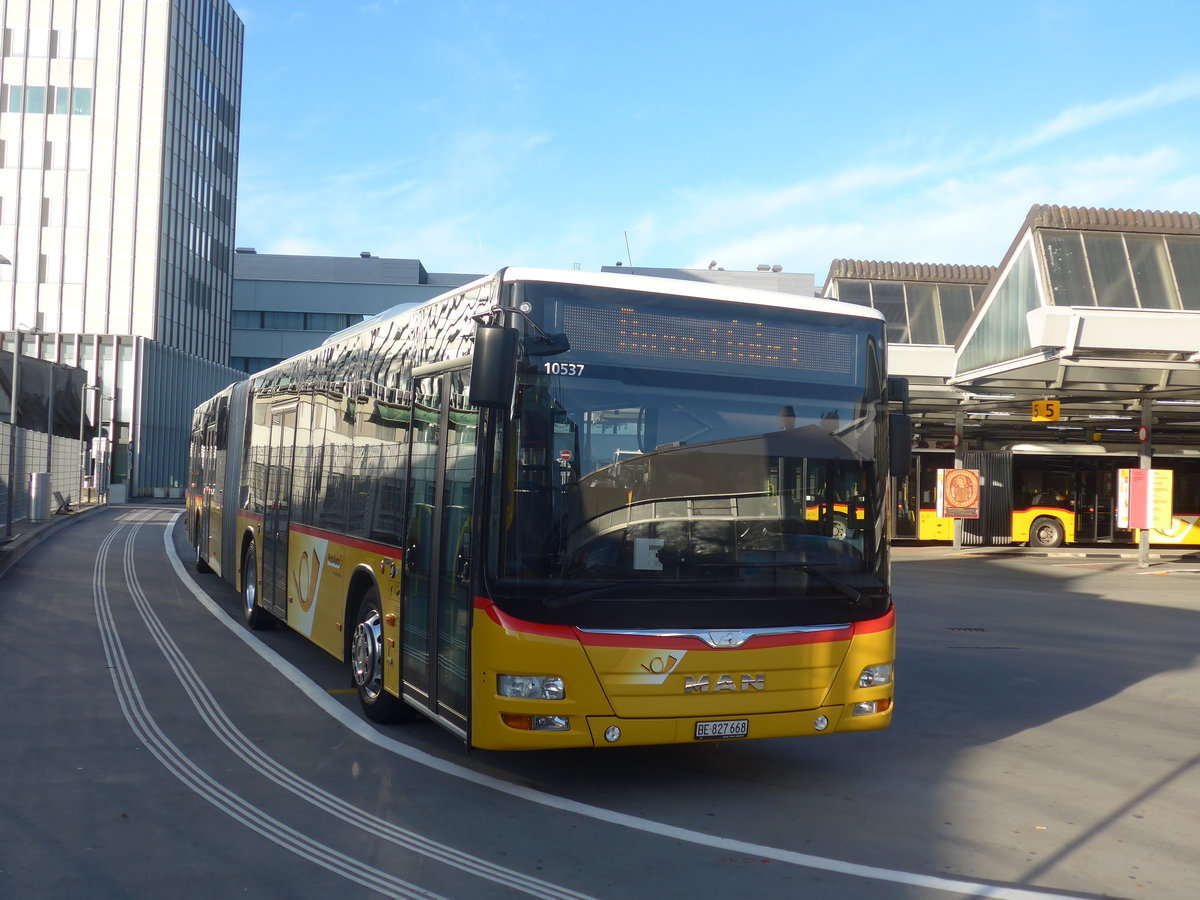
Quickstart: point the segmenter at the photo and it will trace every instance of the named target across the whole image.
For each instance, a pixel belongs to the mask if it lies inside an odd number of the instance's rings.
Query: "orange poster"
[[[938,515],[942,517],[957,518],[979,518],[980,482],[980,471],[970,469],[940,469],[938,483]]]

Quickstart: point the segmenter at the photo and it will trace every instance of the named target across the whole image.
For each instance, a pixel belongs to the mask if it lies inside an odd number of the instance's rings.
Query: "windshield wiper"
[[[871,598],[848,583],[827,572],[819,571],[820,569],[835,566],[835,563],[825,562],[818,563],[800,562],[753,562],[745,561],[737,563],[720,563],[711,565],[724,567],[749,568],[797,569],[816,576],[827,583],[852,602],[863,605]]]

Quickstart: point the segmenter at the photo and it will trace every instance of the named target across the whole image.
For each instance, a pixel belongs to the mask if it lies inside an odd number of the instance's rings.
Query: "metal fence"
[[[49,472],[51,497],[56,490],[73,504],[79,503],[82,459],[80,440],[55,436],[48,457],[47,434],[18,427],[13,433],[9,424],[0,422],[0,523],[8,523],[11,503],[11,521],[15,522],[28,519],[30,514],[30,474]],[[13,448],[14,467],[10,478],[9,465],[9,446]],[[55,505],[52,501],[50,513],[54,513]]]

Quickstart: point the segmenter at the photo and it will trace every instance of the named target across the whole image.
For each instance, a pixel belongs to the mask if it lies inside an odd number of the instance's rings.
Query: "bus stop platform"
[[[1135,545],[1073,545],[1054,548],[1035,548],[1014,545],[1004,546],[953,546],[945,543],[917,542],[905,541],[893,543],[891,547],[894,558],[913,559],[925,555],[931,558],[1004,557],[1039,559],[1083,560],[1138,563],[1140,549]],[[1177,547],[1151,545],[1147,561],[1153,567],[1200,571],[1200,546]]]

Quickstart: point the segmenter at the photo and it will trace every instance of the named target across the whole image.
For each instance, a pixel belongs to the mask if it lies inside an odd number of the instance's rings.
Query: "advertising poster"
[[[980,482],[980,471],[972,469],[939,469],[937,485],[937,516],[949,518],[979,518]]]

